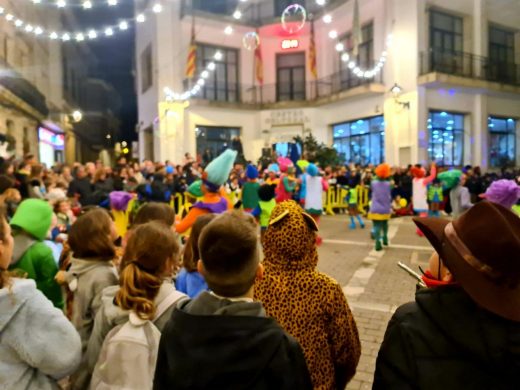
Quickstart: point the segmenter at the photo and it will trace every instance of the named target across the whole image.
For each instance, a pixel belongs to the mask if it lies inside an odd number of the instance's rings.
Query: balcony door
[[[489,52],[488,71],[487,78],[490,80],[507,83],[519,83],[520,80],[515,80],[517,76],[516,74],[515,53],[514,32],[493,26],[489,26]]]
[[[306,71],[305,62],[305,52],[300,53],[280,54],[277,55],[277,101],[305,100],[306,94],[306,80],[305,75]]]
[[[436,11],[430,11],[430,62],[431,70],[444,73],[457,74],[464,74],[463,48],[463,22],[462,18],[442,12]]]

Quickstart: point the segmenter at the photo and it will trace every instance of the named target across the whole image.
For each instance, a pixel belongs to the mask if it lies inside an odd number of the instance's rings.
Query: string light
[[[70,3],[66,0],[47,0],[43,2],[42,0],[30,0],[32,4],[41,5],[50,5],[55,6],[59,8],[65,8],[74,7],[86,9],[91,9],[94,5],[99,6],[105,4],[108,6],[113,7],[119,4],[119,0],[95,0],[97,1],[86,0]]]
[[[49,29],[47,30],[40,26],[27,22],[11,13],[7,12],[4,7],[0,7],[0,18],[2,17],[8,22],[12,23],[24,33],[52,40],[60,39],[64,42],[71,41],[75,41],[80,42],[86,39],[93,40],[101,36],[107,37],[111,37],[117,33],[128,30],[132,24],[143,23],[147,20],[146,14],[157,14],[163,11],[163,7],[160,1],[157,0],[152,7],[139,14],[133,19],[120,20],[117,24],[98,28],[88,28],[83,31],[58,31]],[[66,0],[52,0],[52,4],[60,8],[64,8],[68,4]],[[87,0],[83,0],[80,5],[85,9],[90,9],[95,2]],[[120,3],[116,0],[107,0],[108,6],[114,6]],[[41,4],[41,0],[30,0],[35,4]]]
[[[382,53],[376,65],[371,69],[363,69],[357,65],[355,61],[350,56],[346,49],[345,45],[341,42],[336,42],[335,49],[339,52],[342,62],[345,62],[354,75],[360,78],[372,78],[383,68],[387,55],[387,48],[390,48],[392,36],[390,34],[385,41],[385,49]],[[209,77],[210,73],[216,69],[216,63],[210,62],[202,72],[192,88],[181,93],[177,93],[173,91],[168,87],[163,88],[167,101],[184,101],[198,94],[205,83],[205,79]],[[248,0],[241,0],[232,15],[236,20],[240,19],[243,15],[240,9],[240,4]],[[322,17],[322,22],[329,25],[332,21],[332,17],[329,13]],[[328,34],[331,39],[338,40],[338,32],[332,29]],[[233,34],[233,26],[227,25],[224,30],[224,34],[229,35]],[[214,56],[214,60],[219,61],[223,58],[222,52],[217,51]],[[316,4],[320,6],[326,6],[327,0],[316,0]],[[140,22],[140,14],[135,21]],[[144,14],[141,19],[144,21]]]

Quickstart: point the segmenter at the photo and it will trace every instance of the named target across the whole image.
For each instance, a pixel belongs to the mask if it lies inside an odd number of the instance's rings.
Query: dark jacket
[[[74,197],[77,193],[79,196],[79,202],[84,206],[96,204],[93,201],[92,196],[93,190],[92,185],[89,178],[86,177],[81,179],[75,179],[70,183],[68,193],[68,197]]]
[[[227,389],[312,389],[310,378],[301,348],[295,340],[284,332],[274,319],[265,317],[265,312],[259,302],[234,302],[216,297],[207,292],[203,292],[194,300],[179,308],[175,309],[169,322],[162,334],[154,382],[154,389]]]
[[[416,295],[416,302],[405,304],[398,309],[389,324],[377,360],[373,389],[440,389],[444,390],[457,389],[520,389],[520,323],[506,320],[478,307],[459,286],[447,286],[419,291]]]

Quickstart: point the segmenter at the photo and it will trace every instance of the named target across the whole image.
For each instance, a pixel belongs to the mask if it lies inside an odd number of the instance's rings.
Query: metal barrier
[[[335,210],[348,209],[349,205],[347,201],[348,189],[344,187],[339,186],[337,187],[331,187],[324,195],[323,209],[327,215],[335,215]],[[356,186],[357,196],[357,203],[359,212],[363,215],[366,215],[368,211],[369,199],[369,191],[368,187],[362,186]]]

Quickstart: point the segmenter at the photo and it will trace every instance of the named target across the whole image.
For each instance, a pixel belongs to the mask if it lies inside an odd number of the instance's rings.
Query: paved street
[[[320,228],[324,243],[319,250],[320,256],[319,269],[337,279],[342,286],[357,323],[362,344],[362,354],[356,377],[348,384],[347,389],[371,389],[377,354],[388,322],[392,314],[398,306],[414,299],[415,281],[397,266],[397,262],[401,261],[416,270],[420,264],[425,270],[432,250],[426,239],[418,237],[415,233],[415,226],[410,218],[392,219],[389,228],[390,247],[380,252],[373,251],[373,242],[370,238],[370,221],[365,229],[349,230],[347,214],[323,217]]]

